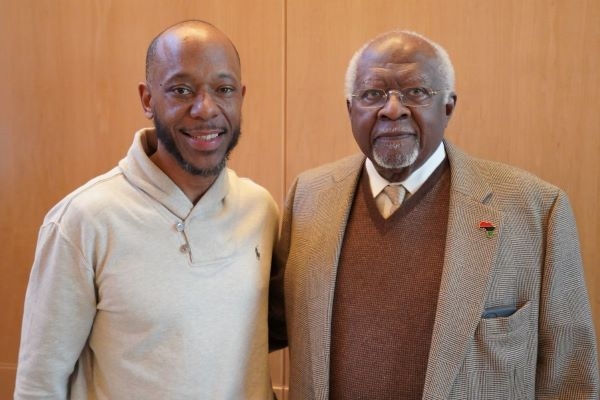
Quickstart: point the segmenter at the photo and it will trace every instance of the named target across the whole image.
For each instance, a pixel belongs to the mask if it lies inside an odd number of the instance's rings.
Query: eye
[[[430,93],[428,89],[421,87],[416,87],[412,88],[408,88],[402,91],[404,95],[413,99],[424,99],[429,97]]]
[[[383,90],[377,89],[367,89],[363,91],[362,91],[360,95],[360,99],[363,101],[368,102],[376,102],[380,100],[385,97],[385,93]]]
[[[192,94],[192,90],[190,88],[182,86],[178,86],[171,89],[174,94],[180,96],[185,96],[191,94]]]
[[[237,90],[234,86],[222,86],[217,88],[216,93],[224,97],[229,97],[233,95]]]

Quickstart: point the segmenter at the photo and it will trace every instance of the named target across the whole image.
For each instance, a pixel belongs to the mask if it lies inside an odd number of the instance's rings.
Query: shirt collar
[[[367,158],[365,162],[365,167],[368,175],[373,197],[375,197],[389,184],[399,184],[403,185],[409,194],[414,194],[425,182],[446,157],[446,154],[443,142],[441,142],[438,147],[431,156],[427,159],[423,165],[416,170],[405,180],[401,182],[390,182],[380,175],[375,168],[371,160]]]

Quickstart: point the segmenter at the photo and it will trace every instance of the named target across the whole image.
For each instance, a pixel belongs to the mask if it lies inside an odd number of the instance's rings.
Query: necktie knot
[[[385,194],[388,196],[394,207],[394,211],[398,208],[404,199],[406,192],[404,186],[400,185],[387,185],[384,189]]]
[[[377,206],[382,215],[386,219],[398,209],[403,201],[407,193],[405,188],[401,185],[387,185],[376,199]]]

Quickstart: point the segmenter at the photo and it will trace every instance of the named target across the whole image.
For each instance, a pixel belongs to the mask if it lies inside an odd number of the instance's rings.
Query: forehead
[[[239,60],[230,42],[224,37],[209,31],[194,29],[188,29],[166,34],[159,42],[154,60],[154,74],[156,78],[165,79],[178,75],[187,75],[196,77],[229,76],[233,79],[241,80],[241,74]]]
[[[380,81],[387,84],[394,82],[398,84],[409,84],[432,85],[440,81],[439,67],[440,63],[432,47],[424,41],[411,38],[393,37],[372,44],[364,51],[357,66],[356,84],[362,84]]]

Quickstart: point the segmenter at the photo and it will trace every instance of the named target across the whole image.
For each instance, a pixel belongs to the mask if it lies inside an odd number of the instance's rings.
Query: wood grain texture
[[[127,152],[134,131],[151,123],[142,116],[136,84],[144,78],[144,59],[147,43],[163,28],[182,19],[200,18],[210,21],[227,33],[237,46],[241,56],[246,93],[241,142],[232,155],[230,166],[268,188],[280,203],[294,176],[303,170],[357,151],[349,126],[343,92],[344,75],[348,59],[363,42],[377,34],[397,27],[418,31],[441,43],[448,51],[456,68],[458,105],[447,135],[453,142],[473,154],[522,167],[568,191],[579,225],[587,279],[597,330],[600,330],[600,257],[600,213],[596,204],[600,199],[600,111],[600,23],[600,2],[593,0],[508,0],[504,1],[374,0],[268,0],[257,2],[206,0],[123,0],[0,0],[0,75],[4,80],[0,93],[0,206],[4,213],[0,223],[0,239],[3,245],[0,273],[0,398],[10,398],[17,354],[23,298],[40,223],[47,210],[63,196],[92,177],[111,168]],[[275,387],[285,388],[284,352],[272,355]]]

